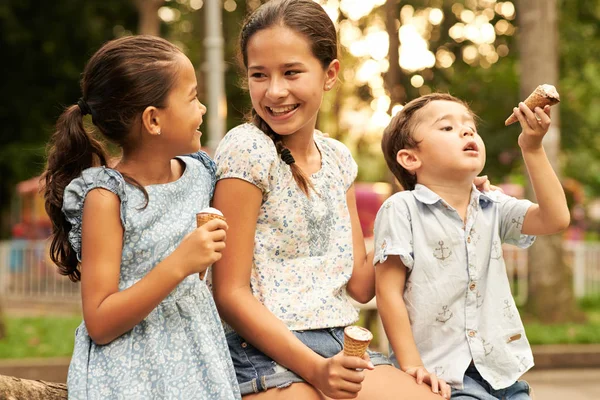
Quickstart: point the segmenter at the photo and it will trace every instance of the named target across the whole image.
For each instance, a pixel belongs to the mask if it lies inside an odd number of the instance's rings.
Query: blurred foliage
[[[5,0],[0,3],[0,45],[2,49],[4,78],[0,82],[0,91],[3,95],[0,110],[0,211],[6,211],[15,183],[40,173],[44,164],[45,144],[63,107],[75,103],[80,96],[78,81],[86,61],[103,42],[137,26],[137,18],[134,7],[127,1],[115,1],[93,0],[83,2],[76,0],[63,0],[55,2],[44,2],[32,0]]]
[[[595,344],[600,343],[600,296],[582,298],[578,302],[580,309],[586,314],[587,323],[571,323],[548,325],[542,324],[534,319],[528,318],[526,313],[522,312],[524,319],[524,324],[529,342],[534,345],[541,344]]]
[[[5,0],[0,5],[0,42],[3,50],[5,77],[1,84],[3,98],[0,110],[0,211],[7,210],[11,192],[17,182],[39,174],[43,168],[45,145],[63,106],[75,103],[80,95],[78,80],[87,59],[104,41],[137,31],[137,13],[132,0],[67,0],[45,3],[32,0]],[[338,10],[334,19],[338,26],[350,26],[365,36],[377,29],[386,30],[386,11],[395,6],[396,28],[411,22],[407,15],[422,18],[434,8],[440,9],[444,17],[437,23],[426,22],[426,48],[438,58],[435,65],[412,71],[399,68],[392,82],[382,71],[381,77],[386,79],[384,95],[391,99],[388,115],[395,104],[402,104],[428,91],[444,91],[466,100],[481,119],[479,130],[486,143],[488,161],[484,171],[494,183],[523,180],[520,152],[517,145],[518,125],[504,127],[503,122],[519,100],[518,51],[518,28],[513,36],[514,16],[501,14],[496,5],[505,3],[483,0],[387,0],[387,5],[379,0],[371,12],[352,20],[348,14]],[[559,0],[560,10],[561,75],[559,89],[563,99],[560,106],[564,173],[584,183],[589,194],[600,194],[600,169],[599,144],[600,116],[596,111],[600,103],[600,54],[590,51],[600,45],[600,0]],[[327,94],[319,120],[319,128],[346,143],[352,150],[360,166],[358,179],[371,181],[388,180],[379,144],[382,125],[363,129],[355,117],[374,110],[373,101],[383,97],[369,83],[358,83],[356,77],[368,57],[352,55],[349,48],[341,46],[342,71],[337,89]],[[241,84],[243,75],[237,64],[237,37],[244,16],[265,0],[225,0],[223,4],[223,30],[225,49],[228,129],[240,123],[249,109],[249,99]],[[201,0],[167,0],[164,4],[172,18],[161,23],[161,34],[182,48],[198,68],[200,98],[208,99],[202,77],[208,67],[202,50],[205,35],[204,8]],[[484,14],[495,28],[500,23],[511,28],[507,34],[496,33],[490,46],[499,56],[495,62],[485,62],[481,46],[468,39],[459,39],[449,31],[456,25],[466,24],[460,10],[478,16]],[[439,62],[438,50],[452,55],[453,61],[449,66]],[[475,60],[469,60],[464,53],[467,46],[480,52]],[[415,78],[423,83],[418,87],[412,86]],[[6,235],[6,219],[0,231]],[[206,129],[204,143],[211,133]],[[331,0],[319,0],[325,6]]]
[[[600,196],[600,124],[600,57],[600,53],[590,50],[600,48],[600,0],[559,0],[561,13],[559,22],[560,52],[561,128],[561,137],[564,156],[565,174],[583,183],[590,195]]]
[[[71,357],[73,350],[75,329],[82,321],[81,316],[65,316],[23,317],[11,316],[5,318],[7,329],[6,337],[0,343],[0,358],[8,358],[12,359],[21,358],[54,357]]]

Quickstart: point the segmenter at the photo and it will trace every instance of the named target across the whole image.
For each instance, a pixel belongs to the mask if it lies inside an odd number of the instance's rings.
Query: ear
[[[412,149],[401,149],[397,154],[396,161],[405,169],[414,175],[420,167],[422,163],[416,152]]]
[[[159,111],[156,107],[152,106],[148,106],[142,113],[142,124],[144,128],[149,134],[154,135],[160,135],[161,133],[160,118]]]
[[[340,63],[338,59],[334,59],[329,65],[325,71],[325,80],[323,88],[326,92],[332,89],[336,82],[340,68]]]

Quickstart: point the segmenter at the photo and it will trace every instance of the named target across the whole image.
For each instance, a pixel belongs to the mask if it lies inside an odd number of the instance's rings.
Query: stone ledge
[[[536,369],[575,368],[600,368],[600,344],[574,344],[572,345],[537,345],[532,347]]]

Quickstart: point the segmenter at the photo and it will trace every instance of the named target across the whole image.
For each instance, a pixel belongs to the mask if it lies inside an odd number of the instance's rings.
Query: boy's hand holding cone
[[[223,215],[220,210],[215,208],[209,207],[200,211],[196,216],[197,228],[203,225],[211,220],[216,219],[220,219],[226,221],[225,217]],[[206,270],[199,274],[200,279],[204,279],[206,274]]]

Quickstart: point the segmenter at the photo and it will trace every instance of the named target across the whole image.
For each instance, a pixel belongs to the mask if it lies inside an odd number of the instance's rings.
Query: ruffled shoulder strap
[[[211,186],[210,184],[211,189],[210,196],[211,200],[214,193],[214,189],[216,184],[216,172],[217,168],[215,163],[209,156],[206,152],[202,151],[198,151],[198,152],[186,155],[196,160],[201,162],[201,163],[206,169],[209,173],[211,181]]]
[[[125,188],[125,181],[122,175],[118,171],[104,167],[95,167],[84,170],[80,176],[69,183],[64,190],[62,211],[66,219],[71,225],[71,229],[69,233],[69,242],[77,255],[77,259],[81,262],[81,236],[83,209],[85,199],[88,193],[93,189],[100,188],[105,189],[117,195],[121,201],[120,214],[121,222],[124,228],[126,225],[126,207],[127,198]]]

